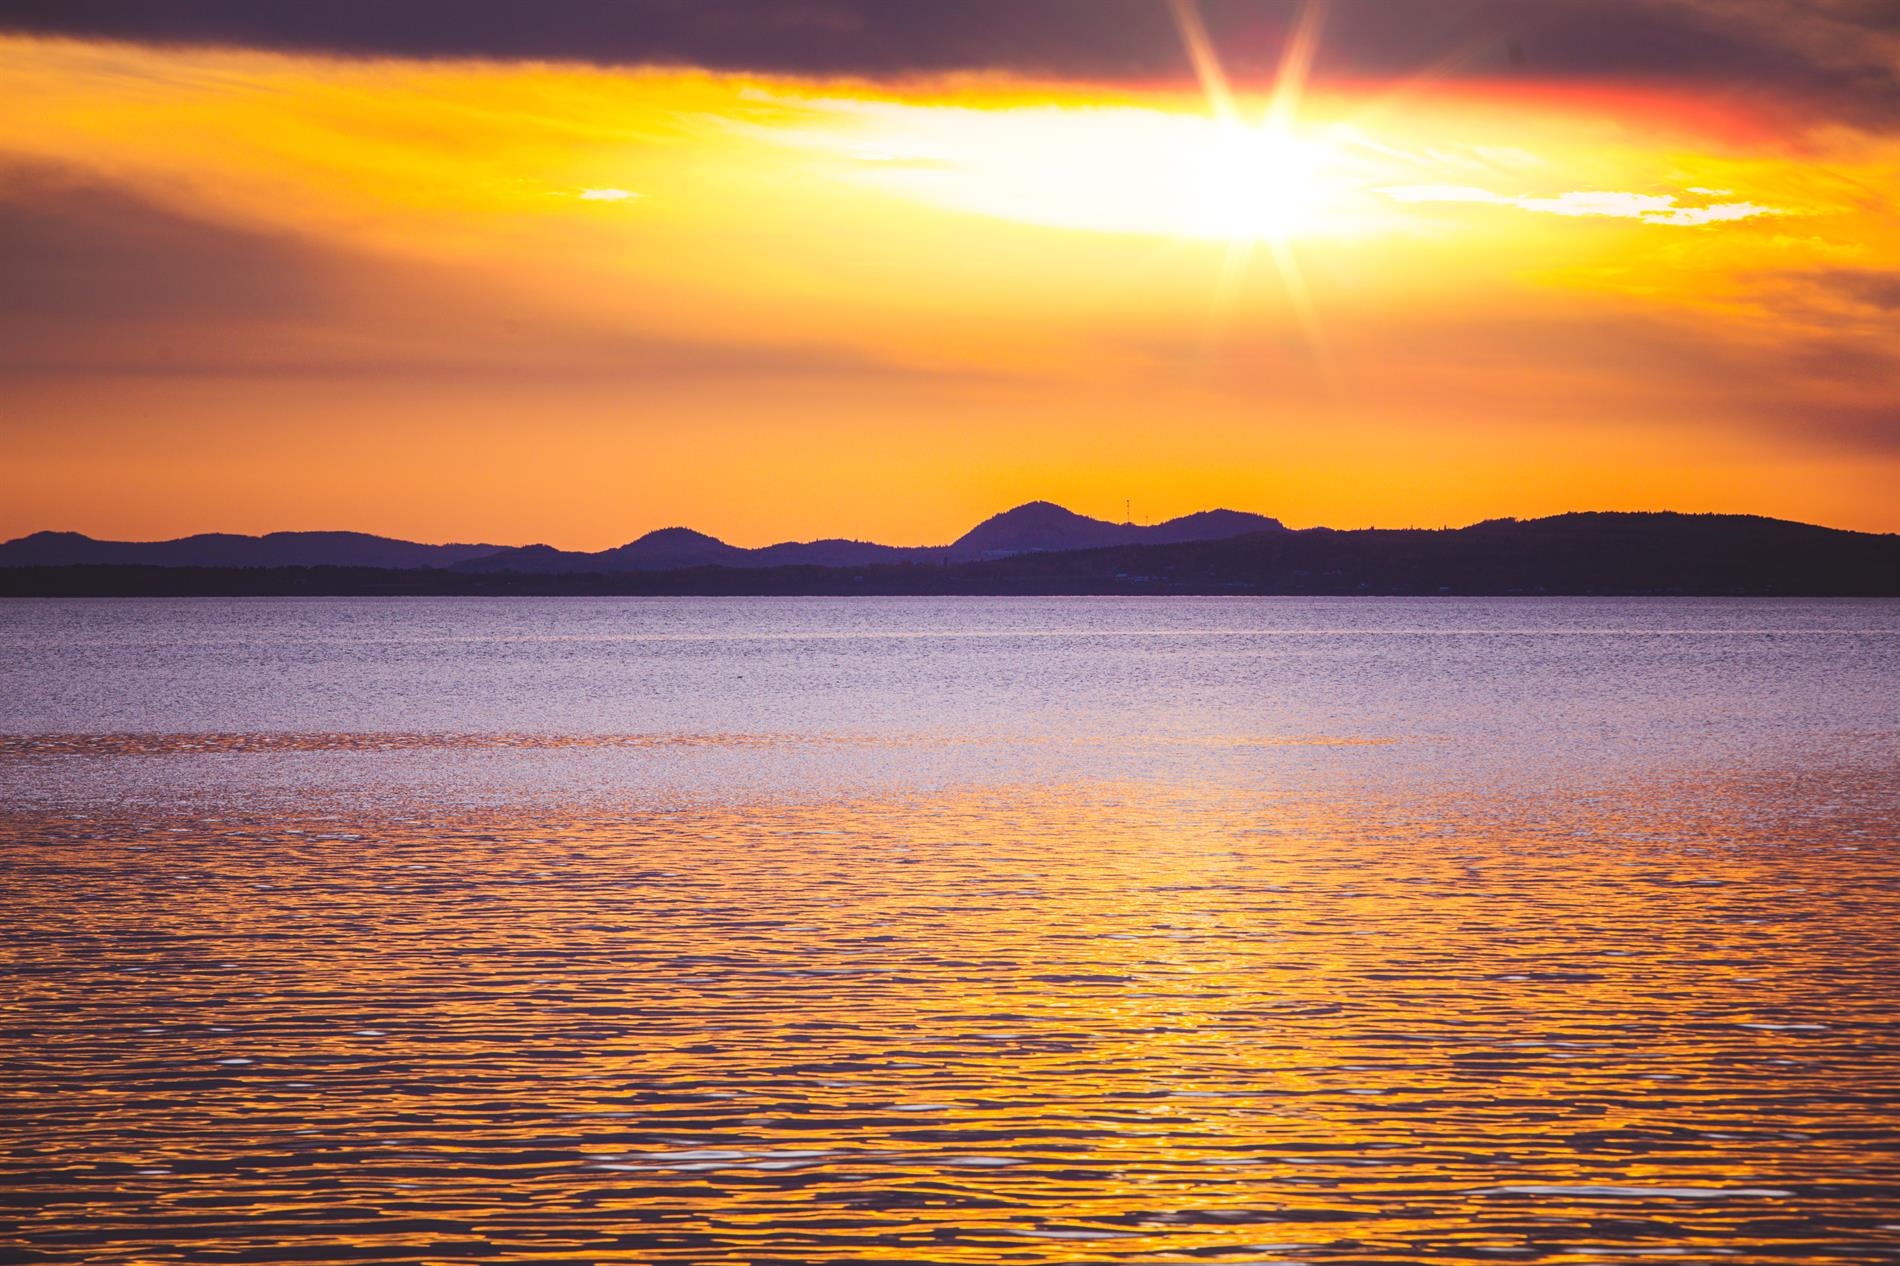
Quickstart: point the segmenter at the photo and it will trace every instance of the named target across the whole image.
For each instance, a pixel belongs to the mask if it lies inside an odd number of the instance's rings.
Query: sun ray
[[[1318,52],[1326,14],[1326,0],[1305,0],[1288,36],[1264,116],[1256,127],[1242,123],[1224,70],[1195,0],[1172,0],[1177,24],[1216,121],[1243,137],[1219,157],[1226,164],[1252,164],[1272,155],[1277,160],[1269,171],[1229,173],[1225,195],[1239,204],[1228,210],[1235,220],[1210,303],[1210,338],[1224,338],[1259,242],[1266,243],[1283,291],[1314,364],[1336,400],[1341,384],[1313,297],[1290,240],[1299,193],[1277,192],[1278,214],[1263,214],[1262,199],[1245,194],[1260,182],[1299,183],[1313,178],[1297,129],[1299,109]]]
[[[1268,246],[1297,325],[1305,341],[1314,366],[1327,389],[1329,399],[1336,408],[1344,404],[1345,387],[1315,303],[1291,241],[1284,237],[1268,240]]]
[[[1239,114],[1230,85],[1208,32],[1197,0],[1169,0],[1180,36],[1215,118],[1223,122],[1238,120]]]
[[[1278,69],[1265,123],[1269,133],[1282,136],[1291,134],[1318,49],[1326,13],[1326,0],[1306,0],[1290,35]]]
[[[1236,235],[1228,240],[1209,303],[1208,333],[1211,340],[1220,341],[1227,337],[1244,282],[1251,268],[1256,239],[1250,236]]]

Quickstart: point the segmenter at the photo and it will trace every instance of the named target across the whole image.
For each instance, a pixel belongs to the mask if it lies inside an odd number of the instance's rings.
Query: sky
[[[1007,505],[1042,497],[1099,517],[1149,522],[1216,506],[1271,514],[1294,526],[1430,526],[1599,508],[1751,513],[1900,532],[1900,0],[536,0],[329,0],[0,0],[0,538],[51,528],[117,538],[344,527],[421,540],[606,548],[662,526],[690,525],[741,545],[836,536],[936,545]]]

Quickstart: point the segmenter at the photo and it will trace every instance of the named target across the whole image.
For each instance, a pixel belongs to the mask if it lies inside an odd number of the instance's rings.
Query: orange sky
[[[686,523],[743,545],[827,535],[938,544],[1006,505],[1041,496],[1102,517],[1157,519],[1218,505],[1273,514],[1296,526],[1430,525],[1589,508],[1747,511],[1874,530],[1900,529],[1900,133],[1849,116],[1742,113],[1692,86],[1349,78],[1236,80],[1231,99],[1192,82],[1128,85],[1002,72],[841,79],[536,61],[380,58],[0,35],[0,388],[0,538],[52,527],[117,538],[341,526],[418,539],[608,547],[660,526]]]

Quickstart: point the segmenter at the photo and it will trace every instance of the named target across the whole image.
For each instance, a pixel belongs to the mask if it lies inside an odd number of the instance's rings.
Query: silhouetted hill
[[[186,568],[110,565],[0,569],[0,593],[15,595],[213,594],[929,595],[1048,595],[1081,594],[1899,596],[1900,536],[1856,533],[1750,516],[1578,513],[1531,521],[1500,520],[1449,530],[1269,530],[1222,539],[1061,551],[1031,551],[982,562],[935,561],[843,566],[697,566],[665,571],[580,572],[393,570],[366,567]]]
[[[1282,531],[1285,526],[1276,519],[1256,514],[1219,509],[1191,514],[1142,529],[1136,543],[1165,544],[1218,540],[1263,531]]]
[[[669,528],[651,532],[626,545],[594,553],[557,550],[542,544],[507,550],[457,563],[459,571],[512,571],[546,573],[605,571],[671,570],[702,565],[735,565],[746,552],[707,535],[685,528]]]
[[[1034,502],[985,521],[952,546],[913,548],[835,539],[785,543],[754,549],[732,546],[712,536],[679,526],[653,531],[625,545],[597,552],[564,551],[542,544],[514,547],[487,545],[427,545],[350,532],[287,532],[258,537],[210,533],[164,542],[97,541],[77,533],[43,532],[0,544],[0,566],[121,565],[224,567],[328,566],[401,568],[452,567],[462,571],[543,574],[668,571],[705,566],[744,568],[865,566],[1002,557],[1017,553],[1149,542],[1201,540],[1280,526],[1271,518],[1222,510],[1203,512],[1150,528],[1091,519],[1046,502]]]
[[[1495,520],[1460,529],[1278,532],[1172,546],[1118,548],[1061,556],[1024,556],[989,565],[987,580],[999,592],[1265,593],[1294,595],[1417,594],[1530,595],[1647,594],[1900,596],[1900,536],[1857,533],[1753,516],[1663,513],[1574,513],[1536,520]]]
[[[842,540],[779,544],[756,549],[731,546],[710,536],[683,527],[654,531],[626,545],[595,553],[560,551],[541,545],[505,551],[455,564],[457,570],[468,572],[517,572],[547,574],[596,572],[607,573],[663,571],[702,566],[753,568],[784,566],[849,566],[912,561],[939,552],[926,549],[909,549]]]
[[[606,565],[605,570],[667,570],[706,565],[729,565],[748,552],[705,534],[681,526],[652,531],[628,544],[594,556]]]
[[[1224,510],[1202,512],[1152,526],[1108,522],[1079,515],[1053,503],[1037,500],[987,519],[949,547],[948,554],[953,561],[993,560],[1024,553],[1059,552],[1147,543],[1171,543],[1217,539],[1253,532],[1283,529],[1279,521],[1263,516]]]
[[[927,561],[940,557],[943,550],[935,547],[896,547],[844,539],[828,539],[812,542],[779,544],[751,551],[750,566],[788,566],[855,567]]]
[[[1225,510],[1203,512],[1153,526],[1116,524],[1081,516],[1049,502],[1032,502],[990,518],[948,547],[897,547],[847,540],[783,543],[755,549],[736,547],[689,529],[671,528],[653,532],[625,546],[594,553],[564,552],[537,545],[456,563],[457,570],[469,572],[518,572],[544,574],[661,571],[704,566],[741,568],[806,567],[858,567],[947,561],[966,562],[1002,558],[1022,553],[1063,551],[1128,544],[1199,541],[1282,527],[1275,519]]]
[[[216,567],[354,566],[396,568],[442,567],[467,559],[490,554],[504,547],[486,544],[427,545],[355,532],[277,532],[265,535],[201,534],[167,541],[137,542],[97,540],[76,532],[40,532],[0,544],[0,567],[92,565],[210,566]]]

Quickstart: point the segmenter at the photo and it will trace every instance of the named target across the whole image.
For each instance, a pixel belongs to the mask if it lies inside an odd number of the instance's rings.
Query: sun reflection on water
[[[1805,819],[1788,787],[1699,784],[1546,804],[1254,798],[1179,786],[1017,788],[855,803],[570,816],[0,817],[9,890],[5,1168],[32,1261],[270,1260],[905,1261],[1616,1260],[1660,1252],[1749,1263],[1892,1252],[1893,1175],[1895,875],[1891,807],[1873,782]]]

